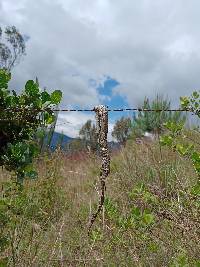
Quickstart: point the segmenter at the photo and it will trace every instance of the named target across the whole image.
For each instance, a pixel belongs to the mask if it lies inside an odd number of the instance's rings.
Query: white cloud
[[[200,19],[199,15],[200,5],[199,0],[193,0],[184,2],[180,0],[175,1],[145,0],[138,1],[122,0],[42,0],[38,1],[30,0],[0,0],[0,24],[5,25],[15,25],[24,33],[31,37],[27,43],[27,55],[20,64],[13,71],[13,80],[10,85],[14,88],[22,88],[26,80],[38,77],[41,85],[51,89],[63,89],[64,96],[63,105],[79,105],[83,107],[94,106],[102,101],[96,89],[96,85],[92,86],[88,80],[93,79],[100,83],[106,74],[121,83],[115,88],[115,92],[126,96],[130,105],[136,105],[142,101],[145,95],[151,97],[158,93],[164,93],[172,99],[173,104],[177,106],[179,96],[188,94],[194,89],[198,89],[200,85],[199,69],[200,65],[200,56],[199,45],[200,41],[199,28]]]
[[[91,120],[94,122],[95,122],[95,118],[93,113],[88,113],[86,114],[82,112],[69,112],[64,114],[62,113],[59,114],[56,127],[56,131],[61,132],[71,137],[78,137],[80,129],[85,122],[90,119]]]
[[[92,120],[93,123],[96,123],[95,114],[94,112],[82,113],[84,112],[68,112],[66,113],[60,112],[58,116],[58,118],[55,131],[62,133],[63,132],[64,134],[75,138],[79,136],[79,131],[84,124],[85,124],[87,120]],[[109,123],[108,136],[108,140],[111,141],[112,139],[111,133],[113,129],[114,125],[113,123]]]

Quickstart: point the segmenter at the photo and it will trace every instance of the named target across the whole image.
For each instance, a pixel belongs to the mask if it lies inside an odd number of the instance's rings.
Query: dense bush
[[[11,78],[11,74],[4,69],[0,69],[0,166],[4,166],[7,170],[16,172],[18,181],[22,181],[26,176],[34,178],[36,176],[36,172],[30,167],[33,157],[37,154],[37,147],[33,140],[38,130],[41,125],[50,124],[55,120],[54,113],[51,109],[61,101],[62,95],[61,91],[57,90],[50,94],[45,91],[41,92],[38,83],[31,80],[27,81],[24,89],[22,93],[18,95],[13,89],[12,94],[8,89],[8,83]],[[41,110],[46,110],[42,112]]]
[[[171,103],[168,99],[161,96],[157,95],[156,98],[151,101],[147,98],[145,98],[143,103],[141,107],[140,106],[141,109],[154,110],[160,110],[159,112],[155,111],[147,112],[143,111],[139,111],[137,118],[134,119],[132,127],[133,131],[133,133],[139,136],[140,136],[145,132],[151,132],[155,134],[161,134],[164,130],[163,124],[170,120],[174,122],[175,123],[185,122],[186,120],[186,116],[182,113],[184,112],[179,112],[165,111],[171,109]]]

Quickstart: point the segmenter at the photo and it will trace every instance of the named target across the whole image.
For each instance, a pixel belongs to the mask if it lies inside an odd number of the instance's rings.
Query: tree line
[[[151,133],[158,136],[165,131],[164,125],[167,121],[171,121],[177,124],[181,122],[184,124],[186,121],[186,115],[182,112],[176,111],[174,112],[165,110],[171,109],[171,103],[169,100],[162,96],[157,95],[152,101],[148,98],[145,98],[140,108],[141,109],[164,110],[160,112],[152,111],[151,112],[139,111],[137,115],[134,113],[132,117],[126,117],[122,116],[119,120],[116,121],[112,132],[111,134],[115,141],[122,145],[125,145],[127,140],[135,138],[140,138],[144,136],[145,132]],[[97,147],[97,140],[96,127],[94,123],[89,119],[82,127],[79,132],[79,139],[71,142],[72,148],[81,149],[89,147],[91,151],[95,152],[98,148]]]

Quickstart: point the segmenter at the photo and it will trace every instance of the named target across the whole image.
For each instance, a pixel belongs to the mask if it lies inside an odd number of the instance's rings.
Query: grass
[[[90,236],[87,235],[87,225],[90,214],[95,210],[98,198],[98,178],[100,162],[95,156],[91,155],[70,158],[65,156],[59,149],[50,157],[44,157],[37,160],[35,164],[39,173],[39,179],[31,181],[26,181],[23,190],[13,187],[12,176],[3,170],[0,174],[1,185],[1,216],[1,245],[2,249],[0,266],[18,266],[23,267],[32,266],[36,267],[45,266],[139,266],[166,266],[173,267],[200,266],[200,260],[199,253],[200,249],[199,192],[196,187],[198,178],[188,158],[182,158],[172,151],[166,148],[161,148],[157,142],[140,144],[130,141],[121,151],[112,156],[111,165],[111,173],[107,181],[106,202],[102,213],[93,226]]]

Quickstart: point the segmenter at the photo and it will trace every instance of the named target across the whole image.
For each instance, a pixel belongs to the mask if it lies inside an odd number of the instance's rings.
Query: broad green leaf
[[[32,80],[30,80],[26,82],[25,88],[25,92],[29,95],[33,96],[37,96],[37,95],[39,92],[39,88],[37,84],[38,83],[36,83]]]
[[[43,104],[48,101],[51,101],[51,96],[45,91],[41,93],[42,104]]]
[[[56,105],[60,103],[62,98],[62,92],[59,90],[55,90],[51,95],[51,100],[52,104],[56,104]]]
[[[40,109],[42,108],[42,100],[38,98],[36,99],[34,99],[33,102],[33,108]]]

